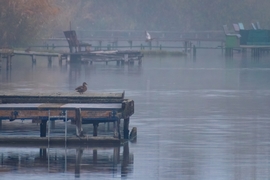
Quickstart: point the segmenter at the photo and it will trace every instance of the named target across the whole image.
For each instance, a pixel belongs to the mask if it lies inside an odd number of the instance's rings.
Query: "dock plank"
[[[1,93],[0,91],[0,104],[3,103],[46,103],[44,102],[51,103],[64,103],[62,104],[71,103],[120,103],[123,101],[124,97],[124,92],[122,93],[95,93],[87,92],[83,94],[79,94],[74,92],[60,93],[7,93],[5,92]]]

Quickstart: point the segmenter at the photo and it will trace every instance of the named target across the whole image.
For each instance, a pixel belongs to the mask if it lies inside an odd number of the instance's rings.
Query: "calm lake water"
[[[197,59],[167,56],[143,57],[143,65],[123,66],[117,66],[115,62],[110,64],[76,65],[59,65],[57,60],[49,66],[46,59],[39,58],[36,65],[32,66],[30,58],[18,57],[13,60],[12,70],[8,71],[2,68],[0,76],[0,90],[18,92],[70,92],[84,81],[88,83],[88,92],[121,92],[125,90],[126,98],[135,100],[135,113],[130,120],[130,129],[137,126],[138,132],[137,143],[128,143],[126,147],[105,148],[55,148],[43,149],[32,147],[0,147],[0,169],[1,179],[29,179],[41,180],[56,179],[62,180],[71,179],[147,179],[216,180],[264,180],[270,178],[270,58],[266,57],[256,60],[236,54],[233,59],[225,59],[219,50],[198,50]]]

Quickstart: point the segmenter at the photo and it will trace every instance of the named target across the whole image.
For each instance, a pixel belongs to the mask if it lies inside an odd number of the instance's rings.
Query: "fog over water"
[[[270,64],[269,57],[264,57],[258,60],[251,59],[249,54],[245,57],[235,52],[233,59],[225,59],[221,54],[221,50],[197,50],[196,60],[190,57],[164,56],[145,56],[141,67],[136,63],[132,66],[117,66],[116,63],[87,65],[83,64],[69,64],[60,66],[55,59],[50,66],[45,58],[37,58],[37,64],[33,66],[30,58],[24,57],[14,57],[12,69],[7,71],[3,60],[0,76],[0,90],[8,92],[71,92],[84,81],[88,83],[88,92],[121,92],[125,90],[126,98],[135,100],[135,112],[130,119],[130,129],[137,126],[138,134],[137,143],[130,143],[125,147],[107,149],[84,148],[82,154],[80,149],[51,148],[46,150],[33,147],[29,148],[0,148],[0,169],[1,179],[30,179],[41,180],[50,178],[59,179],[148,179],[219,180],[249,180],[254,179],[263,180],[269,178],[270,144],[270,110]],[[78,162],[76,157],[82,155],[82,161]],[[78,177],[78,171],[75,167],[80,167],[80,172]],[[7,133],[3,130],[0,134]]]

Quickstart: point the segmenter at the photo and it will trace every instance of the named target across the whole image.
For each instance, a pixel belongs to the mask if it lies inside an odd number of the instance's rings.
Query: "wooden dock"
[[[33,95],[29,94],[18,94],[0,93],[0,128],[2,125],[2,121],[7,120],[11,121],[19,119],[24,120],[32,120],[33,123],[38,123],[40,126],[40,141],[51,141],[56,143],[60,141],[75,143],[77,141],[81,143],[91,143],[99,141],[97,138],[98,132],[98,127],[99,123],[113,122],[114,126],[114,137],[110,137],[107,139],[100,139],[101,143],[106,142],[119,143],[121,138],[120,125],[122,119],[123,121],[123,133],[124,139],[129,139],[129,118],[134,112],[134,101],[129,99],[124,99],[124,93],[87,93],[80,95],[73,93],[37,94]],[[51,128],[51,123],[60,120],[65,121],[65,136],[54,139],[50,138]],[[67,124],[69,121],[76,126],[76,137],[74,138],[67,137]],[[94,139],[89,138],[89,135],[85,135],[81,124],[93,124],[93,135]],[[36,136],[27,140],[31,141],[31,139],[35,141]],[[4,143],[5,139],[0,139],[0,143]],[[12,141],[17,141],[13,137]]]
[[[63,60],[64,61],[74,63],[98,63],[102,62],[107,64],[110,62],[115,62],[118,64],[116,65],[123,64],[133,64],[137,61],[139,65],[142,63],[143,54],[139,51],[131,50],[121,50],[93,51],[89,51],[91,52],[84,51],[71,53],[53,52],[30,51],[28,52],[18,50],[8,49],[0,49],[0,70],[2,66],[2,60],[6,58],[6,68],[7,70],[11,69],[12,65],[12,57],[15,56],[29,56],[31,59],[33,64],[36,64],[37,57],[45,57],[48,59],[48,63],[51,64],[53,59],[54,60],[58,60],[61,65]]]
[[[121,64],[134,64],[135,61],[137,61],[139,65],[140,64],[142,63],[142,59],[143,55],[140,51],[128,50],[109,50],[107,51],[96,51],[86,52],[86,51],[71,53],[65,53],[61,54],[61,60],[70,60],[70,62],[86,62],[91,64],[95,62],[95,63],[100,62],[105,62],[107,65],[108,63],[109,62],[116,62],[118,66],[121,62]]]

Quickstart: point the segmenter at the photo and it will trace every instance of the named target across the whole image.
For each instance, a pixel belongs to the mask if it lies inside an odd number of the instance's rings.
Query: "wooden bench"
[[[91,44],[85,43],[80,42],[77,37],[76,32],[77,31],[72,30],[70,31],[64,31],[64,34],[69,45],[70,53],[73,53],[73,48],[75,48],[75,52],[82,52],[82,47],[84,47],[86,52],[90,51]]]

